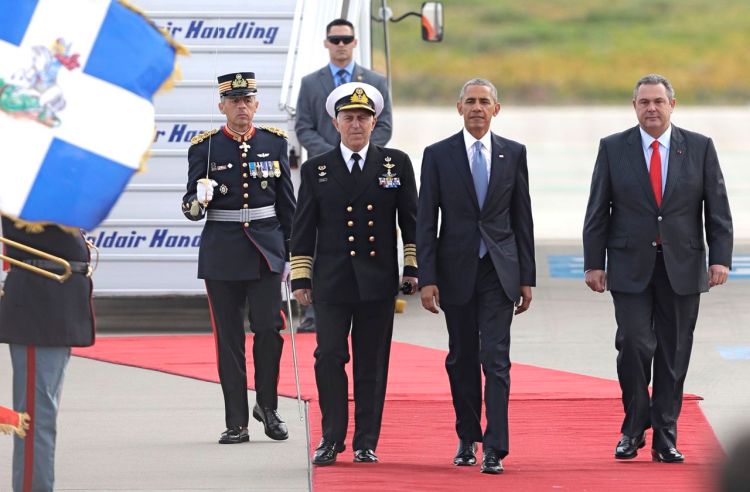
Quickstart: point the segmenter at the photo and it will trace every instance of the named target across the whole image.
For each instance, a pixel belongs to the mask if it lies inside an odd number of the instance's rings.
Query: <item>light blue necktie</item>
[[[482,152],[483,146],[481,140],[474,143],[474,153],[471,165],[473,180],[480,210],[482,209],[486,196],[488,188],[488,175],[485,157]],[[487,252],[487,248],[484,241],[480,238],[479,258],[483,257]]]

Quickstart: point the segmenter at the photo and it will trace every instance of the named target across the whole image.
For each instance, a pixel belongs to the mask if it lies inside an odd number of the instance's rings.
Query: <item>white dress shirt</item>
[[[351,172],[354,161],[351,156],[355,153],[359,154],[361,158],[359,162],[360,169],[363,170],[364,164],[369,146],[369,141],[360,151],[356,152],[348,148],[342,143],[340,143],[340,148],[342,155],[345,162],[350,173]]]

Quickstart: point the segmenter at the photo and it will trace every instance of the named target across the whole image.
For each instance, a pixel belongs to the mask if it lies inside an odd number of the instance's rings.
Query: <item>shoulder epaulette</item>
[[[202,132],[198,134],[191,139],[191,144],[194,145],[202,142],[207,138],[215,134],[220,130],[215,128],[207,131]]]
[[[287,133],[283,130],[279,128],[265,125],[262,125],[258,127],[258,128],[284,138],[288,138],[288,137]]]

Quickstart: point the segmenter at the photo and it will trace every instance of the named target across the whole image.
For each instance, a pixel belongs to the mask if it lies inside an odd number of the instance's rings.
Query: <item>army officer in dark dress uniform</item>
[[[283,340],[278,331],[282,328],[280,283],[288,272],[288,245],[295,205],[288,161],[286,136],[280,129],[253,126],[252,119],[258,107],[256,84],[253,72],[242,72],[219,76],[220,110],[228,122],[220,129],[212,129],[195,137],[188,152],[189,168],[187,186],[182,205],[183,212],[189,220],[206,219],[199,252],[198,277],[205,280],[218,358],[218,369],[225,402],[226,429],[218,441],[223,444],[247,442],[249,417],[243,317],[247,314],[253,334],[253,359],[257,400],[252,416],[264,425],[265,434],[272,439],[283,440],[288,438],[286,425],[277,413],[277,387]]]
[[[301,184],[292,240],[292,286],[296,299],[304,306],[315,300],[317,334],[315,372],[322,416],[323,439],[315,452],[313,463],[318,466],[334,464],[338,452],[344,451],[348,417],[348,382],[344,367],[349,360],[348,337],[351,330],[354,364],[355,431],[353,438],[354,462],[371,463],[378,460],[374,452],[378,443],[385,393],[393,322],[395,298],[399,285],[397,253],[397,223],[400,228],[404,246],[403,281],[409,283],[409,294],[417,288],[417,271],[415,239],[417,196],[414,174],[409,157],[401,151],[372,144],[369,139],[383,105],[382,95],[371,85],[355,82],[339,86],[328,97],[326,106],[341,137],[341,144],[329,152],[310,158],[301,168]]]

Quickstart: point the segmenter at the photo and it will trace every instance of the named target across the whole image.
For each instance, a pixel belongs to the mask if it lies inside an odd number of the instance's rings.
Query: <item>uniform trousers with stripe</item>
[[[20,412],[27,412],[31,418],[30,428],[25,438],[14,436],[12,488],[14,492],[46,492],[54,490],[54,461],[57,429],[56,424],[65,371],[71,354],[71,347],[47,347],[10,344],[10,352],[13,371],[13,399],[14,409]]]
[[[338,303],[315,301],[316,323],[315,375],[322,418],[323,439],[343,443],[346,437],[348,422],[348,379],[344,365],[350,360],[348,339],[350,331],[353,356],[353,377],[354,381],[355,427],[352,445],[355,450],[376,449],[380,432],[385,396],[394,317],[395,298],[386,300]]]
[[[261,267],[260,279],[236,281],[205,280],[206,285],[217,352],[218,370],[225,403],[225,419],[227,428],[236,426],[247,427],[249,419],[244,321],[246,315],[253,335],[254,378],[257,403],[262,407],[276,409],[278,402],[277,392],[280,360],[284,340],[279,332],[283,328],[280,314],[281,300],[281,275],[270,271],[267,267]]]

